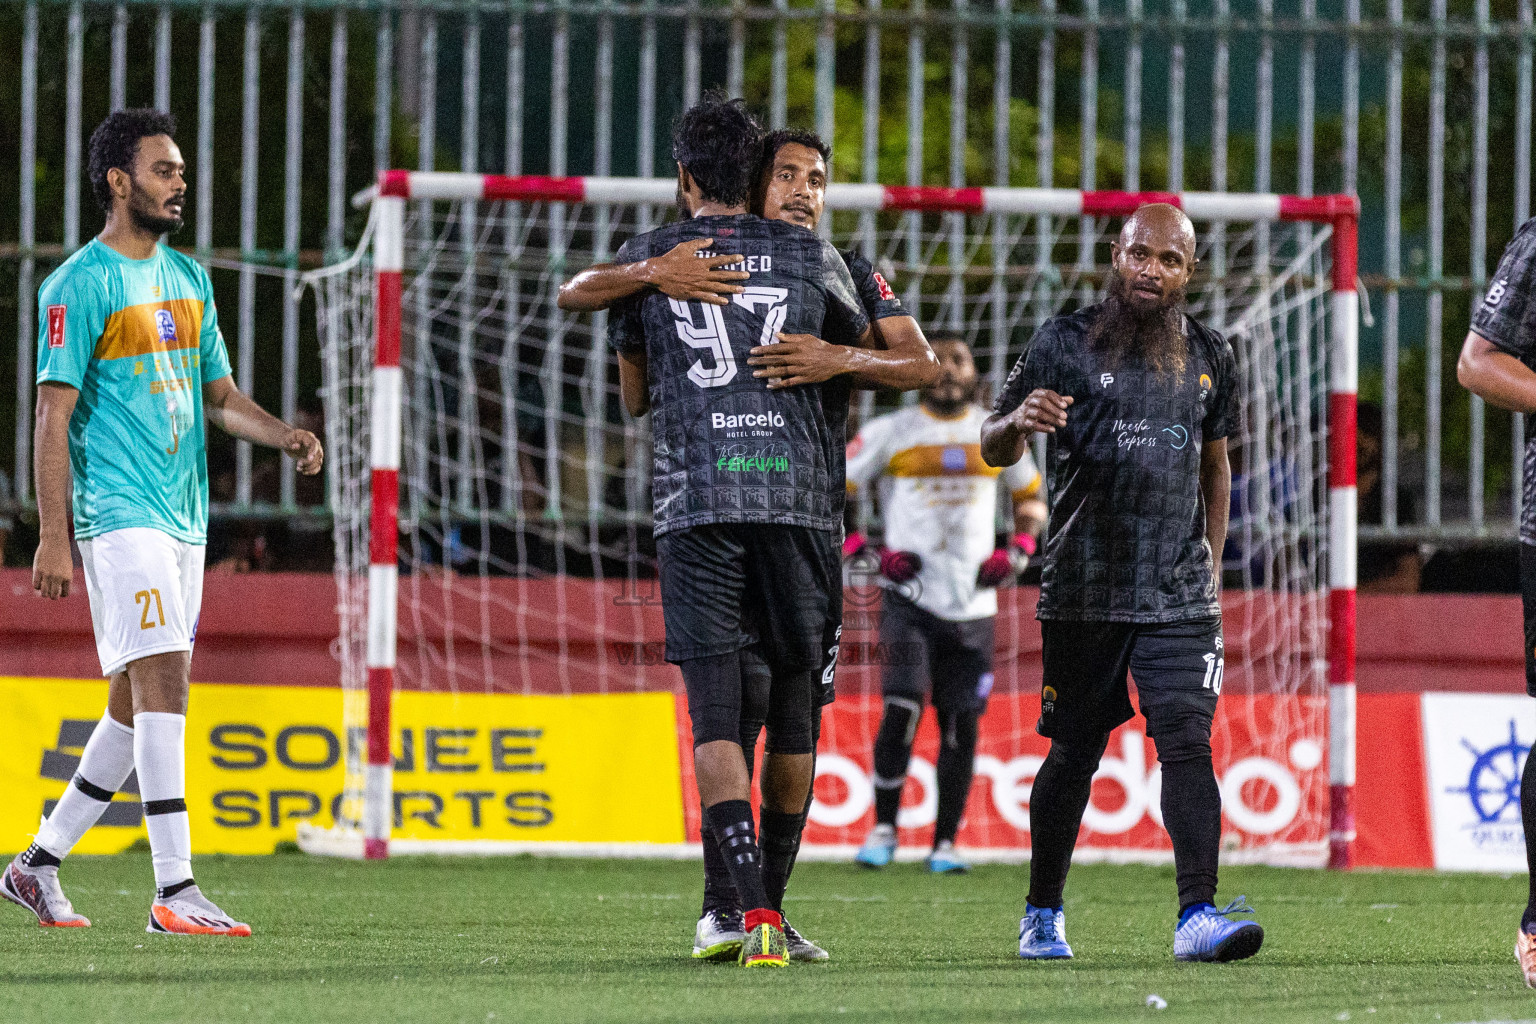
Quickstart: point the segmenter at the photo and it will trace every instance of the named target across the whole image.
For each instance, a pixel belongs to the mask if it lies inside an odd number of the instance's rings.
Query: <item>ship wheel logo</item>
[[[1508,820],[1519,821],[1521,777],[1525,761],[1532,747],[1519,741],[1515,720],[1510,719],[1508,742],[1481,751],[1463,737],[1461,744],[1474,756],[1466,787],[1448,787],[1448,792],[1466,794],[1478,819],[1477,825],[1488,825]],[[1507,819],[1506,812],[1513,812]]]

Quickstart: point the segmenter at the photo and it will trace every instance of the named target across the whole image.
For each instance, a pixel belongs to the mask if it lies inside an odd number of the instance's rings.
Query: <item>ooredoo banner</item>
[[[1213,731],[1213,754],[1223,798],[1224,850],[1229,860],[1251,855],[1272,863],[1319,864],[1325,862],[1327,817],[1326,700],[1227,695],[1222,698]],[[1035,730],[1041,698],[1027,695],[994,695],[982,720],[973,786],[957,846],[1022,854],[1030,845],[1029,796],[1033,781],[1050,746]],[[1111,851],[1139,859],[1171,854],[1171,845],[1162,824],[1160,768],[1139,717],[1114,732],[1096,778],[1079,849]],[[826,710],[817,764],[816,794],[805,836],[806,845],[847,847],[860,842],[873,823],[872,745],[883,709],[879,697],[841,697]],[[937,802],[935,765],[939,739],[931,710],[918,731],[898,824],[901,845],[922,847],[930,843]],[[698,813],[686,741],[682,744],[690,838],[698,838]],[[680,715],[680,735],[688,736],[686,713]]]

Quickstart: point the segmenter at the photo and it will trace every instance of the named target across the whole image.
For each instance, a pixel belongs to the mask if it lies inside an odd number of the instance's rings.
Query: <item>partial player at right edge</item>
[[[1536,411],[1536,218],[1525,222],[1505,250],[1491,285],[1473,317],[1458,364],[1458,382],[1498,408],[1526,414],[1527,422],[1519,541],[1519,563],[1524,612],[1524,642],[1528,693],[1536,697],[1536,434],[1531,420]],[[1527,986],[1536,988],[1536,757],[1528,757],[1521,777],[1520,799],[1530,879],[1530,897],[1517,931],[1515,952]]]
[[[1226,536],[1231,480],[1225,439],[1238,425],[1237,366],[1231,345],[1182,309],[1196,254],[1193,224],[1173,205],[1153,204],[1137,209],[1118,236],[1105,302],[1045,322],[1012,372],[982,432],[982,456],[994,467],[1018,462],[1032,433],[1047,433],[1051,501],[1038,610],[1043,639],[1042,715],[1036,729],[1052,741],[1031,793],[1032,848],[1029,897],[1020,927],[1019,956],[1026,959],[1070,959],[1062,910],[1065,881],[1095,772],[1113,729],[1134,716],[1126,684],[1129,670],[1162,768],[1161,808],[1174,851],[1179,903],[1173,953],[1179,960],[1226,961],[1253,956],[1264,939],[1259,924],[1230,916],[1249,912],[1242,896],[1219,911],[1215,905],[1222,808],[1209,745],[1223,667],[1218,558]]]

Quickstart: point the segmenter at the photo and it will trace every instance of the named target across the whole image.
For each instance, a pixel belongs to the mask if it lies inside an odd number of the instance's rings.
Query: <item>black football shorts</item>
[[[1182,704],[1213,718],[1222,683],[1224,652],[1219,616],[1167,624],[1042,620],[1043,653],[1042,712],[1036,729],[1041,735],[1069,740],[1100,737],[1134,716],[1127,684],[1127,672],[1134,679],[1143,716],[1159,706]]]
[[[1524,620],[1524,653],[1526,669],[1527,693],[1536,697],[1536,546],[1522,542],[1519,544],[1520,574]]]
[[[919,706],[929,699],[935,708],[944,711],[983,713],[992,687],[995,627],[995,616],[965,621],[948,621],[928,611],[888,589],[882,596],[879,649],[883,658],[881,677],[883,697],[901,697]]]
[[[776,672],[824,666],[824,648],[834,587],[840,596],[836,532],[786,525],[725,523],[703,525],[668,532],[657,538],[658,571],[666,633],[666,657],[669,663],[722,655],[759,643],[762,656]]]

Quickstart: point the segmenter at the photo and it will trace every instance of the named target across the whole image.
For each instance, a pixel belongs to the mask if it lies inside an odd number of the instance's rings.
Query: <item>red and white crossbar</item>
[[[977,214],[1023,214],[1109,216],[1128,214],[1146,203],[1165,202],[1178,206],[1196,220],[1329,222],[1358,216],[1358,203],[1354,196],[1332,195],[1309,197],[1248,193],[1165,193],[1026,188],[952,188],[841,183],[828,186],[827,207],[840,210],[946,212]],[[676,179],[656,178],[510,176],[448,172],[388,171],[381,173],[374,195],[413,199],[468,199],[544,202],[638,204],[675,204]]]
[[[827,189],[827,206],[832,209],[1072,216],[1123,216],[1148,203],[1167,202],[1200,221],[1307,221],[1332,224],[1332,321],[1328,453],[1329,465],[1330,593],[1329,597],[1330,787],[1329,865],[1336,868],[1350,867],[1355,833],[1353,803],[1355,773],[1356,400],[1358,382],[1357,199],[1350,195],[1300,196],[1241,193],[1169,193],[1020,188],[952,188],[833,184]],[[388,736],[396,637],[396,561],[401,392],[399,343],[404,199],[424,199],[667,205],[675,202],[676,179],[516,176],[391,170],[381,173],[371,199],[378,205],[375,232],[377,355],[373,379],[369,642],[369,752],[364,805],[364,831],[367,856],[385,856],[392,809]]]

